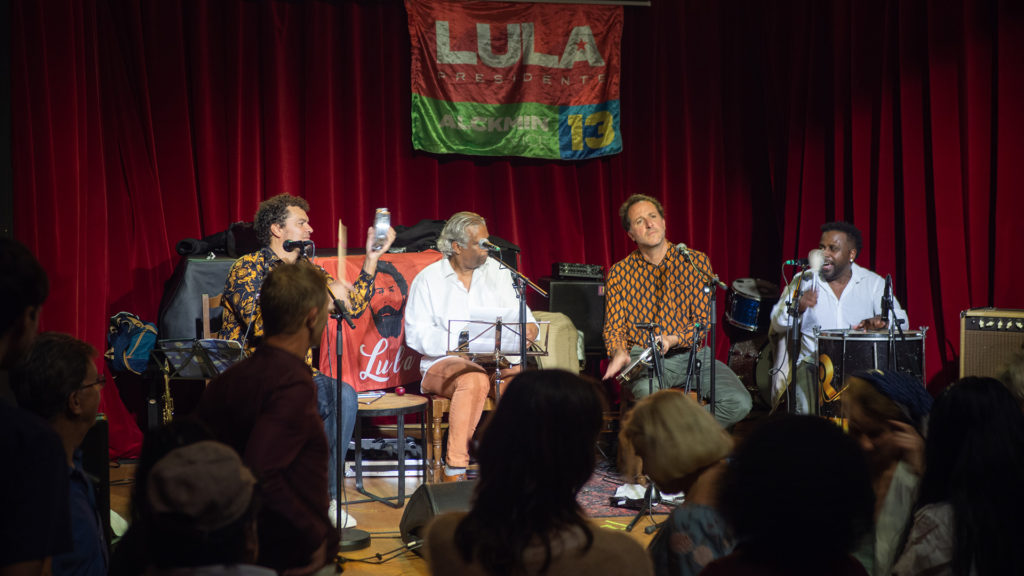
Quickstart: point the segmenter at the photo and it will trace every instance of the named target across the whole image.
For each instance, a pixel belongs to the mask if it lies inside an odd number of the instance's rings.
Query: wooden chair
[[[451,399],[442,396],[431,394],[426,394],[428,400],[426,414],[429,430],[429,439],[424,439],[427,459],[428,471],[425,471],[424,482],[440,482],[441,478],[442,458],[442,444],[447,424],[444,420],[445,415],[450,411]],[[496,406],[494,399],[488,395],[484,407],[484,412],[493,411]]]
[[[202,318],[201,331],[203,340],[212,338],[211,323],[211,309],[221,307],[222,295],[220,294],[213,296],[204,293],[201,297],[202,301]]]

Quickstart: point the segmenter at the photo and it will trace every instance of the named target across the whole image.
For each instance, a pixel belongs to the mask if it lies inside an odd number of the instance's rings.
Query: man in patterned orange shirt
[[[606,284],[606,307],[604,338],[610,361],[603,378],[611,378],[638,358],[647,347],[648,331],[636,325],[645,323],[658,325],[656,340],[663,358],[663,377],[661,382],[654,381],[653,390],[685,386],[691,347],[702,365],[699,375],[699,389],[704,399],[710,395],[711,370],[715,370],[716,387],[714,417],[725,428],[743,419],[751,410],[751,397],[737,376],[722,362],[715,360],[704,342],[710,318],[710,293],[704,289],[706,280],[702,270],[713,277],[711,265],[705,254],[689,249],[689,259],[671,243],[666,240],[664,212],[659,200],[649,196],[636,194],[628,198],[619,211],[623,226],[638,249],[611,267]],[[650,391],[648,378],[641,377],[628,384],[636,398],[646,397]],[[691,384],[691,389],[698,389],[696,378]]]
[[[307,213],[309,206],[305,199],[287,194],[279,194],[261,203],[254,218],[254,227],[259,241],[263,246],[260,250],[241,257],[232,265],[226,281],[222,300],[225,311],[218,338],[237,340],[251,353],[263,334],[263,321],[259,303],[259,294],[264,280],[271,270],[282,263],[295,263],[299,257],[299,251],[285,251],[285,241],[308,241],[313,231]],[[334,521],[337,496],[336,467],[336,441],[347,447],[353,432],[357,411],[357,395],[350,384],[342,382],[340,388],[342,396],[342,426],[339,437],[335,409],[339,387],[335,379],[315,370],[313,378],[318,390],[317,405],[328,439],[330,457],[328,465],[329,486],[332,506],[330,517]],[[352,285],[334,280],[328,272],[318,267],[334,295],[344,301],[353,315],[359,315],[366,309],[372,295],[378,260],[389,248],[395,237],[395,231],[390,228],[384,245],[375,251],[373,227],[367,231],[366,254],[360,275]],[[342,517],[346,527],[353,527],[356,521],[343,512]],[[307,364],[312,365],[312,354],[307,352]]]

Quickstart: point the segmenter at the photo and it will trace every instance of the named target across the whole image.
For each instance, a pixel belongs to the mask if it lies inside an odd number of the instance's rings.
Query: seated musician
[[[296,263],[301,251],[286,251],[283,244],[287,241],[308,241],[313,231],[307,213],[309,206],[305,199],[287,194],[281,194],[261,202],[254,218],[254,225],[258,239],[263,246],[260,250],[241,257],[231,266],[223,292],[224,318],[218,338],[239,341],[250,353],[263,335],[263,320],[259,302],[259,296],[264,280],[271,270],[283,263]],[[353,433],[357,410],[357,396],[351,385],[343,382],[340,391],[342,398],[342,426],[340,437],[337,428],[336,402],[337,380],[314,369],[314,379],[318,392],[317,405],[327,435],[330,457],[328,468],[332,512],[329,517],[336,518],[333,509],[337,502],[336,459],[336,442],[340,441],[342,446],[347,447]],[[324,270],[318,267],[324,276],[326,284],[336,296],[348,305],[351,313],[357,315],[365,310],[372,295],[378,260],[389,248],[395,237],[394,229],[389,229],[386,241],[378,250],[374,250],[374,236],[372,226],[367,232],[366,255],[361,273],[352,286],[335,280]],[[312,353],[306,353],[307,364],[312,366]],[[348,519],[346,527],[355,526],[355,519]]]
[[[605,344],[611,359],[603,378],[610,378],[639,358],[647,345],[647,334],[637,323],[657,324],[657,339],[663,358],[663,380],[653,384],[653,390],[682,387],[686,384],[691,347],[702,366],[699,375],[699,389],[704,400],[709,396],[712,369],[716,380],[714,417],[725,429],[742,420],[750,411],[753,400],[734,372],[725,364],[713,358],[713,351],[704,345],[704,335],[710,314],[710,294],[704,290],[707,276],[714,276],[706,254],[688,249],[689,257],[666,239],[666,226],[663,207],[657,199],[636,193],[625,201],[619,211],[622,225],[637,246],[636,250],[612,266],[606,282],[606,311],[604,329]],[[636,398],[646,397],[650,391],[648,380],[644,376],[628,384]],[[694,380],[692,389],[698,388]]]
[[[885,290],[885,280],[877,274],[854,263],[858,254],[862,249],[862,236],[857,228],[846,222],[832,222],[822,225],[819,248],[824,254],[824,262],[819,273],[801,281],[797,280],[789,285],[772,311],[772,332],[777,335],[787,334],[793,319],[787,314],[786,302],[792,299],[799,281],[801,293],[798,310],[802,316],[801,333],[801,347],[796,375],[795,402],[792,412],[805,413],[812,411],[808,398],[816,398],[814,385],[818,377],[815,330],[849,329],[860,330],[881,330],[887,328],[888,322],[882,312],[881,303]],[[903,320],[906,329],[907,316],[894,297],[893,301],[897,317]],[[775,386],[773,399],[782,391]]]
[[[469,320],[474,309],[489,308],[516,308],[520,305],[514,288],[512,274],[497,261],[488,257],[488,250],[480,244],[490,236],[484,218],[472,212],[458,212],[448,220],[438,239],[438,249],[445,257],[423,269],[412,281],[404,319],[407,345],[421,354],[422,391],[450,398],[447,456],[443,474],[443,481],[465,480],[465,470],[469,462],[468,446],[481,416],[490,388],[490,380],[484,368],[467,358],[449,355],[449,321]],[[527,310],[526,336],[529,341],[536,339],[539,329],[532,314]],[[503,377],[519,372],[519,356],[507,357],[514,366],[502,372]]]

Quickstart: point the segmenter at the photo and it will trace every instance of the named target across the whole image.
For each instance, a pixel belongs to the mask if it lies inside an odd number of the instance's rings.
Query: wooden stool
[[[360,493],[374,500],[395,508],[400,508],[404,505],[405,495],[405,442],[404,425],[405,417],[410,414],[420,414],[421,436],[425,439],[425,421],[423,415],[428,403],[427,398],[417,395],[409,395],[399,396],[393,393],[387,393],[367,404],[360,402],[354,430],[356,487]],[[397,416],[398,496],[381,497],[364,490],[362,475],[362,439],[361,428],[363,419],[369,417],[384,417],[387,416]],[[427,468],[426,450],[423,452],[422,469],[425,477]],[[397,500],[394,505],[390,500]]]

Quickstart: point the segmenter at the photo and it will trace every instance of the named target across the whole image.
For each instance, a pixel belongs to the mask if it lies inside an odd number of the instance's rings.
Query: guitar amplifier
[[[978,308],[961,312],[960,377],[971,376],[982,376],[998,378],[1002,373],[1007,363],[1018,353],[1024,350],[1024,310],[989,308]]]
[[[604,277],[603,272],[603,267],[599,265],[572,263],[556,263],[552,263],[552,277],[560,279],[571,279],[576,278],[602,281]]]

